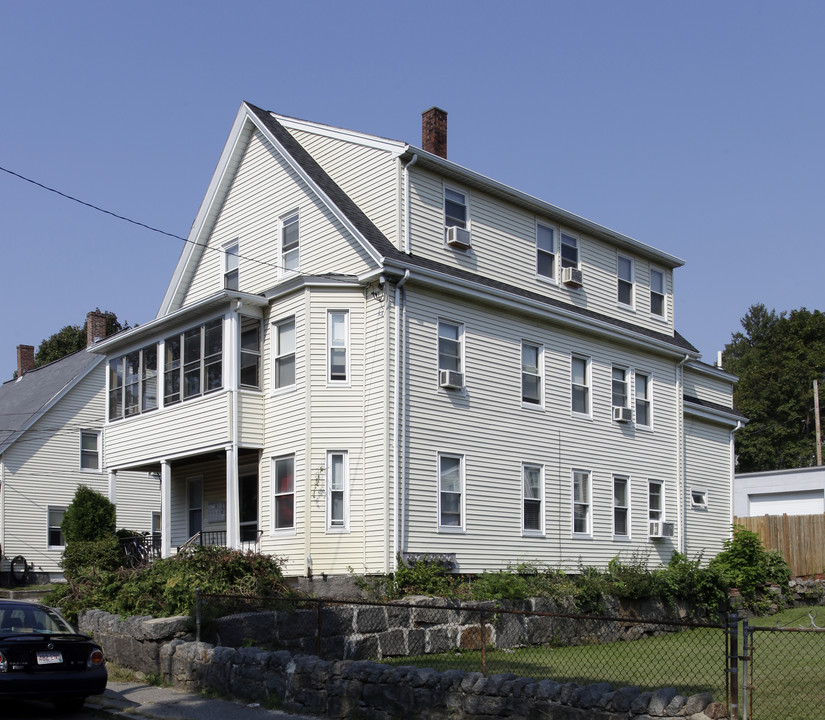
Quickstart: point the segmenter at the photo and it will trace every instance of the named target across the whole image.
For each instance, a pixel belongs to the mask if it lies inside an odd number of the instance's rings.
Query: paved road
[[[104,695],[90,697],[81,711],[57,715],[49,703],[37,701],[4,705],[2,712],[2,720],[42,720],[53,717],[63,720],[89,720],[93,718],[122,718],[126,719],[147,718],[154,720],[321,720],[314,717],[303,715],[293,715],[257,706],[222,700],[210,699],[171,688],[161,688],[140,683],[110,682]]]

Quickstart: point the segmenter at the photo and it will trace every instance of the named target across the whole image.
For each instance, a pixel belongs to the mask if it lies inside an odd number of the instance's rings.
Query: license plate
[[[37,653],[37,665],[57,664],[63,662],[62,654],[58,651],[54,651],[48,652],[45,651]]]

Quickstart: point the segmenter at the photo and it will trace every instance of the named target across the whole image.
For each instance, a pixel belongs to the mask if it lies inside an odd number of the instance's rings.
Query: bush
[[[112,535],[103,539],[97,540],[76,540],[67,546],[62,555],[61,566],[67,579],[79,578],[85,573],[94,574],[103,571],[114,571],[123,565],[124,554],[120,543],[116,536]]]
[[[104,539],[113,535],[115,531],[116,521],[116,507],[105,496],[89,487],[84,485],[79,485],[72,501],[65,513],[61,527],[67,546],[78,541],[94,541]]]
[[[60,607],[71,621],[76,621],[79,612],[86,609],[97,608],[126,617],[133,615],[150,615],[157,617],[192,614],[194,609],[194,592],[197,588],[206,593],[243,595],[253,597],[275,598],[292,596],[292,592],[283,581],[280,559],[270,556],[215,547],[197,546],[192,552],[156,561],[144,569],[89,570],[88,566],[69,579],[68,584],[53,591],[44,599],[46,603]]]
[[[757,534],[736,524],[733,528],[733,537],[725,541],[723,550],[711,561],[710,566],[722,575],[730,587],[737,587],[745,598],[752,599],[755,595],[757,585],[775,584],[786,585],[791,575],[789,567],[783,558],[776,551],[766,551]]]

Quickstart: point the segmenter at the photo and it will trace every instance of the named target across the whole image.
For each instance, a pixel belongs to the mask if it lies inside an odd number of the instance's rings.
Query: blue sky
[[[245,100],[276,112],[420,144],[420,113],[435,104],[449,111],[449,159],[685,259],[687,265],[676,272],[676,326],[712,363],[751,304],[760,302],[778,310],[823,308],[820,279],[825,257],[822,216],[825,196],[825,2],[785,2],[528,1],[296,2],[20,2],[0,1],[0,165],[103,208],[180,236],[188,233],[240,103]],[[3,274],[0,283],[0,378],[7,379],[16,367],[16,344],[35,344],[64,326],[82,323],[88,310],[100,307],[133,324],[154,318],[183,243],[88,209],[0,172],[0,230]]]

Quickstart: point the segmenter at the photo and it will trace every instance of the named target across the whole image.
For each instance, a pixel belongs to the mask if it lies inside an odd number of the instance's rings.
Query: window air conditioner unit
[[[463,373],[449,370],[439,370],[439,386],[446,389],[460,389],[464,387],[464,378]]]
[[[613,421],[620,423],[630,423],[632,420],[632,412],[631,408],[614,406],[613,409]]]
[[[576,287],[574,288],[582,287],[583,281],[582,271],[579,269],[570,267],[562,268],[562,283],[570,287]]]
[[[649,537],[653,538],[674,537],[674,523],[670,522],[654,521],[649,521]]]
[[[449,246],[457,249],[466,250],[471,247],[471,233],[469,230],[455,226],[447,227],[446,241]]]

